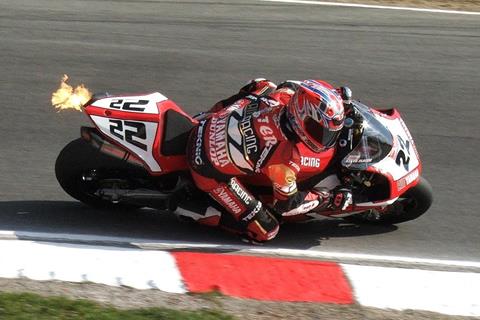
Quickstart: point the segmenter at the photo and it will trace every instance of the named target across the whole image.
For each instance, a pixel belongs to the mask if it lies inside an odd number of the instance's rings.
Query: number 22
[[[395,161],[398,166],[401,166],[402,164],[406,171],[409,171],[409,167],[410,157],[409,158],[410,152],[410,141],[408,140],[404,141],[402,137],[398,135],[397,137],[400,145],[400,149],[401,149],[398,153]],[[406,151],[408,155],[405,154],[405,150]]]
[[[127,142],[147,152],[147,145],[133,139],[135,137],[141,140],[146,140],[146,128],[144,123],[131,121],[115,120],[110,119],[110,133],[118,138]],[[136,130],[132,130],[124,129],[124,127],[130,127]]]

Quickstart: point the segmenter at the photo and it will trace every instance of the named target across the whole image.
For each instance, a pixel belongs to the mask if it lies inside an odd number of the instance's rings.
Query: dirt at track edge
[[[385,319],[400,320],[407,320],[480,319],[480,318],[442,315],[437,313],[409,310],[403,311],[385,310],[363,307],[359,305],[342,305],[307,303],[287,303],[265,302],[232,298],[215,293],[198,295],[185,294],[173,294],[155,290],[139,290],[123,287],[113,287],[90,283],[73,283],[53,281],[36,281],[25,279],[6,279],[0,278],[0,291],[7,292],[29,292],[39,294],[43,296],[62,296],[77,299],[86,299],[123,309],[157,307],[164,307],[185,310],[212,309],[221,310],[234,316],[238,319],[258,319],[262,320],[279,319],[314,319],[345,320],[364,319],[381,320]]]

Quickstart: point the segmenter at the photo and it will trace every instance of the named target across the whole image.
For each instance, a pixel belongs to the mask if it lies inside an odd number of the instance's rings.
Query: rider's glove
[[[248,94],[254,94],[260,96],[265,96],[269,94],[277,88],[276,84],[264,78],[258,78],[250,81],[243,87],[240,89],[239,93]]]
[[[345,210],[348,206],[353,204],[353,199],[352,192],[349,188],[341,187],[333,190],[332,191],[332,196],[330,202],[330,208],[336,210]]]
[[[316,210],[326,208],[330,201],[330,193],[327,189],[319,188],[315,188],[307,192],[303,191],[296,192],[298,193],[294,196],[287,200],[279,201],[275,201],[274,208],[276,212],[280,213],[282,217],[301,215],[303,215],[315,209]]]

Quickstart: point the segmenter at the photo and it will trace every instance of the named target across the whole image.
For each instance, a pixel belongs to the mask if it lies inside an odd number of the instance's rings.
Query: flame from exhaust
[[[51,101],[53,106],[59,111],[67,109],[74,109],[78,111],[82,111],[82,106],[91,99],[92,95],[90,91],[82,84],[81,84],[74,89],[73,87],[67,84],[68,76],[64,75],[60,84],[60,88],[55,91],[52,95]]]

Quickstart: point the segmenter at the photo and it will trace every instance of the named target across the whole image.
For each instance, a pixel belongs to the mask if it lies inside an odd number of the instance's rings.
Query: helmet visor
[[[315,144],[321,145],[323,147],[328,148],[332,147],[335,143],[341,131],[342,130],[334,130],[324,127],[317,122],[313,119],[309,117],[305,122],[305,126],[306,132],[310,139],[314,140]]]

